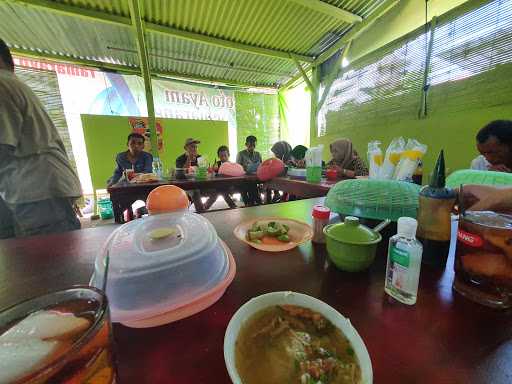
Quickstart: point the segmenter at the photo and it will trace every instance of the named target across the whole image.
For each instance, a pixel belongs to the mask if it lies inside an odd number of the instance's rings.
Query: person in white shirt
[[[471,169],[478,170],[487,170],[512,173],[512,121],[506,120],[497,120],[491,122],[481,129],[476,136],[477,144],[477,148],[481,155],[474,159],[471,164]]]
[[[62,141],[56,128],[37,97],[30,88],[19,80],[14,73],[14,64],[9,49],[0,38],[0,238],[19,237],[68,231],[81,228],[73,206],[74,201],[81,196],[80,182],[68,158]]]

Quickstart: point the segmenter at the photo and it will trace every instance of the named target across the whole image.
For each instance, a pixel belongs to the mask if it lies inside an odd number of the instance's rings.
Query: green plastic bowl
[[[382,236],[378,233],[359,223],[359,219],[351,216],[346,216],[344,223],[333,224],[327,225],[324,229],[324,233],[326,237],[326,246],[329,258],[339,269],[349,272],[358,272],[367,269],[373,262],[375,258],[378,243],[382,240]]]

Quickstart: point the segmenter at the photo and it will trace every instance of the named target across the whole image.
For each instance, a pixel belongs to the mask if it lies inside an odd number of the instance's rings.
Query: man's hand
[[[496,165],[491,165],[489,168],[489,170],[493,171],[511,173],[512,171],[512,170],[503,164],[498,164]]]
[[[463,187],[464,193],[464,203],[468,210],[475,210],[479,211],[486,210],[491,210],[501,212],[512,212],[512,187],[497,187],[481,185],[466,185]]]

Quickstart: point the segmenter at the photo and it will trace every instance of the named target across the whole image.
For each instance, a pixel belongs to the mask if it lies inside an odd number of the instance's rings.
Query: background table
[[[123,213],[126,209],[130,210],[133,203],[138,200],[146,201],[147,197],[152,190],[161,185],[175,185],[185,190],[198,190],[202,191],[215,190],[220,193],[234,191],[238,192],[250,189],[255,189],[259,181],[257,177],[253,175],[238,177],[227,177],[217,176],[209,178],[205,180],[185,179],[176,179],[158,182],[148,183],[120,183],[106,189],[110,195],[110,199],[112,202],[115,220],[118,223],[124,223]]]
[[[278,190],[294,196],[300,199],[303,199],[326,196],[332,186],[333,186],[339,181],[328,181],[324,179],[318,183],[307,182],[306,180],[287,177],[278,177],[264,183],[262,188],[269,190]]]
[[[309,221],[312,206],[322,199],[312,199],[279,204],[203,214],[215,225],[219,235],[233,251],[237,264],[237,274],[232,284],[218,302],[206,310],[189,318],[164,326],[148,329],[132,329],[116,324],[114,330],[121,383],[230,383],[223,359],[223,340],[226,327],[233,313],[250,298],[267,292],[289,290],[305,293],[320,298],[349,318],[367,345],[373,365],[375,383],[510,383],[512,375],[512,313],[489,309],[467,300],[452,291],[453,269],[453,251],[445,271],[438,271],[422,266],[418,303],[411,307],[392,302],[383,292],[386,253],[386,243],[381,243],[376,261],[367,272],[350,274],[339,271],[329,263],[323,246],[309,243],[291,251],[277,254],[256,251],[234,238],[232,231],[239,222],[259,216],[275,215]],[[109,234],[117,225],[62,234],[16,240],[0,241],[0,306],[4,307],[35,295],[81,283],[87,283],[93,270],[93,259]]]

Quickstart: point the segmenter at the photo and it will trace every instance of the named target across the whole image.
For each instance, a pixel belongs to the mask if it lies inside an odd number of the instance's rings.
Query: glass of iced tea
[[[112,334],[107,298],[103,292],[93,287],[80,286],[48,294],[25,301],[0,312],[0,383],[50,383],[54,384],[69,383],[109,384],[116,382],[116,370],[114,364]]]
[[[461,294],[484,305],[497,308],[512,308],[512,216],[505,214],[487,211],[478,212],[469,211],[460,216],[457,237],[457,244],[455,260],[455,272],[454,289]]]

